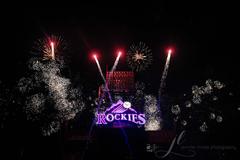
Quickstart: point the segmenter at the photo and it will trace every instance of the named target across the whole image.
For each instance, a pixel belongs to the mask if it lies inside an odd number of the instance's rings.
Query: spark
[[[101,67],[97,58],[97,55],[95,54],[94,53],[93,58],[94,58],[98,68],[100,74],[104,82],[104,86],[107,92],[109,98],[112,104],[112,100],[111,95],[108,88],[107,82],[103,74]]]
[[[187,124],[187,122],[188,121],[185,120],[181,121],[181,124],[184,126],[188,125]]]
[[[118,56],[117,56],[113,66],[111,70],[111,73],[116,70],[116,68],[117,66],[122,53],[120,50],[118,53]]]
[[[106,80],[103,74],[101,67],[97,58],[97,55],[95,54],[94,53],[93,58],[94,58],[98,68],[100,74],[104,82],[104,84],[106,84]]]
[[[161,79],[159,91],[159,98],[160,100],[161,95],[166,84],[166,79],[168,72],[170,62],[172,51],[170,48],[168,51],[168,55],[166,61],[163,73]]]
[[[34,123],[38,124],[42,132],[42,134],[46,136],[59,131],[60,127],[63,122],[74,118],[77,113],[84,109],[84,104],[82,100],[82,93],[77,89],[71,87],[70,79],[64,78],[61,74],[60,69],[63,64],[54,62],[56,61],[50,61],[46,62],[40,59],[31,59],[28,66],[33,73],[28,76],[28,78],[21,78],[18,84],[18,88],[22,96],[26,97],[24,110],[26,114],[28,120]]]
[[[133,60],[138,63],[140,63],[140,61],[142,61],[146,60],[146,56],[142,53],[139,53],[139,51],[136,51],[135,55],[133,56]]]
[[[54,60],[56,59],[56,55],[60,55],[66,51],[67,47],[65,40],[62,37],[58,36],[50,35],[52,36],[45,37],[37,40],[34,44],[33,48],[31,52],[32,53],[39,55],[42,55],[44,60]]]
[[[186,107],[189,108],[193,105],[192,104],[190,101],[186,101],[185,104]]]
[[[210,120],[214,120],[219,124],[224,121],[223,120],[224,117],[220,116],[221,115],[216,115],[216,113],[221,112],[215,105],[220,103],[216,103],[216,101],[219,101],[219,97],[214,94],[219,94],[219,91],[223,89],[226,85],[219,81],[214,81],[210,79],[205,80],[205,85],[200,86],[194,85],[192,86],[191,91],[191,95],[187,97],[191,98],[186,100],[185,101],[185,102],[181,104],[177,104],[172,106],[171,110],[173,117],[174,121],[177,122],[178,120],[182,120],[181,121],[182,126],[185,126],[183,122],[183,118],[187,123],[187,119],[188,119],[188,123],[187,124],[195,123],[193,118],[191,117],[200,117],[196,119],[198,120],[196,121],[200,121],[200,126],[198,126],[201,132],[206,132],[209,127],[206,121]],[[208,104],[208,102],[215,102],[212,104]],[[184,96],[185,98],[187,96],[185,94]],[[208,119],[205,118],[208,117]],[[191,118],[192,122],[190,120]]]
[[[145,43],[141,42],[140,41],[139,45],[131,45],[127,55],[127,61],[130,68],[135,71],[138,72],[142,71],[149,67],[149,66],[152,62],[152,53],[148,46]]]
[[[216,115],[213,113],[211,113],[209,118],[211,119],[215,119]]]
[[[52,55],[52,59],[55,60],[55,56],[54,47],[54,42],[51,42],[51,49]]]
[[[180,107],[178,106],[180,105],[173,105],[171,108],[171,112],[176,115],[178,115],[181,111]]]
[[[223,119],[222,116],[217,116],[216,119],[217,122],[220,123],[224,120]]]
[[[208,127],[206,123],[207,122],[203,122],[201,126],[199,128],[201,132],[206,132]]]
[[[157,100],[155,96],[150,95],[146,95],[144,98],[145,102],[144,108],[144,112],[146,117],[146,122],[145,127],[144,125],[146,131],[153,131],[160,130],[161,128],[161,124],[160,111],[158,107],[157,106]]]

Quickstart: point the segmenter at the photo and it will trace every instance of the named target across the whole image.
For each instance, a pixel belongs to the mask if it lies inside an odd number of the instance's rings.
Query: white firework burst
[[[146,131],[153,131],[160,130],[161,128],[161,124],[160,111],[157,105],[157,100],[155,96],[150,95],[146,95],[144,98],[145,102],[144,109],[144,114],[145,112],[147,123],[146,121],[145,127],[144,125]]]
[[[49,135],[52,133],[56,132],[60,129],[60,125],[64,122],[74,118],[77,113],[84,109],[84,104],[82,98],[82,94],[80,90],[72,88],[70,80],[62,76],[61,75],[60,70],[61,64],[55,61],[46,61],[34,59],[35,60],[30,60],[29,68],[35,72],[27,78],[21,78],[18,84],[19,90],[26,98],[24,111],[25,111],[28,120],[35,122],[41,122],[39,127],[41,128],[43,135]]]

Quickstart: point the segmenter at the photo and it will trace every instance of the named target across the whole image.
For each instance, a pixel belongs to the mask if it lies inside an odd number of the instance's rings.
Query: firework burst
[[[187,96],[191,99],[187,99],[184,103],[180,104],[176,104],[171,107],[171,111],[174,118],[174,121],[178,124],[180,124],[182,128],[190,127],[189,124],[196,124],[200,127],[197,128],[202,132],[206,132],[208,131],[210,126],[209,125],[214,121],[221,124],[224,119],[222,116],[223,115],[222,110],[219,109],[220,102],[218,98],[217,97],[216,95],[220,96],[224,90],[225,86],[222,82],[218,81],[214,81],[210,79],[209,79],[205,81],[205,85],[199,86],[196,85],[192,86],[191,95]],[[217,104],[215,101],[219,101]]]
[[[45,61],[41,59],[35,59],[30,59],[28,67],[33,73],[26,78],[24,77],[19,80],[18,84],[18,88],[21,96],[26,98],[24,104],[25,107],[23,108],[26,115],[27,120],[31,121],[35,124],[40,124],[39,129],[40,128],[43,135],[49,135],[56,132],[60,129],[61,124],[69,120],[73,119],[77,113],[83,110],[85,106],[82,99],[82,92],[78,89],[72,87],[70,79],[66,78],[61,74],[61,70],[62,64],[57,61]]]
[[[58,56],[65,51],[67,47],[66,43],[62,37],[58,36],[51,35],[51,36],[45,38],[39,39],[35,42],[32,53],[37,54],[38,54],[42,55],[44,60],[46,60],[50,59],[55,60],[56,55],[58,55]]]
[[[134,45],[131,45],[129,50],[127,54],[127,62],[131,69],[137,72],[139,72],[145,70],[152,62],[152,54],[151,50],[145,43],[141,42],[137,45],[133,44]]]
[[[146,116],[147,121],[145,125],[145,130],[148,131],[153,131],[160,130],[161,128],[161,124],[160,111],[158,107],[157,106],[157,100],[155,96],[149,95],[145,95],[144,98],[145,103],[144,108],[144,112]]]

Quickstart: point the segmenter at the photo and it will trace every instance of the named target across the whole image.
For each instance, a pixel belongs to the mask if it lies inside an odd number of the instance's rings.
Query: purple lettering
[[[138,117],[138,121],[139,119],[138,123],[142,125],[146,123],[145,114],[139,114]]]
[[[109,123],[107,122],[112,122],[121,120],[124,121],[128,121],[137,124],[143,125],[146,123],[145,114],[138,114],[131,106],[127,105],[129,102],[127,103],[126,101],[124,108],[125,106],[124,111],[122,107],[120,106],[124,104],[121,101],[116,104],[114,104],[109,108],[104,112],[106,113],[101,113],[97,114],[97,120],[96,124],[103,124],[105,125]],[[130,112],[125,112],[128,110]],[[130,114],[127,114],[128,113]]]
[[[120,120],[120,114],[115,114],[115,117],[114,115],[115,120]]]
[[[128,114],[128,121],[132,121],[131,118],[131,114]]]
[[[137,120],[137,114],[132,114],[132,122],[137,123],[139,123],[135,120]]]
[[[112,122],[114,119],[114,118],[113,114],[107,114],[106,119],[108,122]]]
[[[126,115],[127,114],[121,114],[121,120],[127,120]]]
[[[105,114],[97,114],[97,120],[96,124],[107,124],[105,120]]]

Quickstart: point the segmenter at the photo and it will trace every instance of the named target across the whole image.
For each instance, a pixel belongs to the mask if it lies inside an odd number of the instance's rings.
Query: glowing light
[[[144,112],[146,116],[146,121],[145,126],[144,126],[146,131],[153,131],[160,130],[161,128],[161,119],[160,110],[157,105],[157,100],[155,96],[150,95],[146,95],[144,98],[145,103],[144,108]]]
[[[216,119],[217,122],[220,123],[224,120],[223,119],[222,116],[217,116]]]
[[[103,74],[101,67],[97,58],[97,55],[95,54],[93,54],[93,58],[94,58],[98,68],[100,74],[105,84],[106,84],[106,80]]]
[[[140,114],[136,112],[132,107],[131,109],[131,104],[130,102],[126,102],[122,103],[124,102],[120,100],[118,102],[111,105],[105,112],[101,113],[97,113],[97,120],[96,124],[101,125],[106,125],[117,120],[118,121],[126,121],[141,125],[143,125],[146,123],[145,114]]]
[[[49,36],[39,39],[38,40],[34,42],[34,45],[31,51],[34,54],[38,54],[43,55],[43,59],[46,60],[54,60],[58,57],[55,55],[59,55],[65,52],[68,47],[66,42],[62,37],[58,36],[50,35],[52,36]]]
[[[148,46],[144,43],[140,42],[139,45],[131,45],[127,55],[127,61],[130,68],[135,71],[139,72],[145,70],[152,62],[152,53]]]
[[[120,51],[118,51],[118,55],[115,60],[114,64],[111,70],[111,72],[115,71],[118,64],[120,58],[122,54],[122,52]]]
[[[131,103],[126,101],[126,102],[123,103],[124,108],[130,108],[131,107]]]
[[[120,50],[118,53],[118,57],[120,57],[122,53]]]
[[[171,107],[172,115],[175,117],[173,118],[177,125],[180,124],[184,127],[188,125],[194,127],[195,122],[193,124],[193,120],[194,121],[201,122],[197,126],[201,132],[207,132],[209,127],[213,124],[210,121],[209,125],[206,121],[212,120],[211,121],[215,120],[219,124],[223,122],[224,118],[222,115],[217,115],[217,113],[221,113],[223,111],[220,111],[218,107],[221,103],[220,102],[211,104],[211,102],[215,101],[219,101],[218,100],[221,96],[217,97],[215,94],[219,95],[219,90],[225,87],[225,84],[219,81],[215,81],[211,79],[207,79],[204,85],[199,86],[194,84],[191,88],[191,92],[189,96],[187,96],[185,93],[184,97],[188,97],[190,98],[184,102],[186,103],[176,104]],[[196,119],[192,118],[195,117],[200,117]]]
[[[206,132],[208,128],[207,124],[205,123],[207,122],[203,122],[201,126],[199,128],[201,132]]]
[[[50,42],[51,46],[52,59],[55,60],[55,56],[54,47],[54,43],[52,42]]]
[[[55,63],[55,61],[50,61],[47,63],[38,58],[31,58],[28,66],[30,70],[35,71],[30,76],[26,78],[24,77],[19,80],[18,86],[19,90],[26,98],[24,110],[26,114],[26,118],[36,124],[40,124],[38,126],[44,136],[46,136],[56,132],[59,130],[62,122],[67,121],[74,118],[76,114],[84,108],[84,104],[82,100],[82,93],[77,89],[72,88],[70,79],[66,78],[62,76],[60,71],[64,64],[63,62]],[[40,88],[41,86],[42,90],[37,90],[37,92],[31,92],[35,94],[29,94],[27,95],[25,94],[30,92],[28,91],[36,91],[36,88]],[[53,110],[48,110],[50,106]],[[51,102],[51,104],[47,103],[45,102]],[[49,41],[48,43],[49,47],[50,45]],[[42,121],[44,119],[47,121]]]
[[[168,53],[167,61],[171,61],[170,60],[172,52],[171,48],[168,52]]]
[[[168,54],[171,54],[172,53],[172,49],[168,49]]]
[[[148,120],[148,123],[145,124],[145,130],[148,131],[154,131],[162,129],[161,128],[159,121],[155,119],[151,120]]]
[[[97,55],[95,54],[93,54],[93,58],[96,60],[97,59]]]
[[[165,65],[163,73],[161,79],[159,91],[159,100],[162,93],[164,86],[165,88],[166,83],[166,81],[165,83],[168,72],[170,62],[172,51],[172,49],[168,49],[168,54]]]

